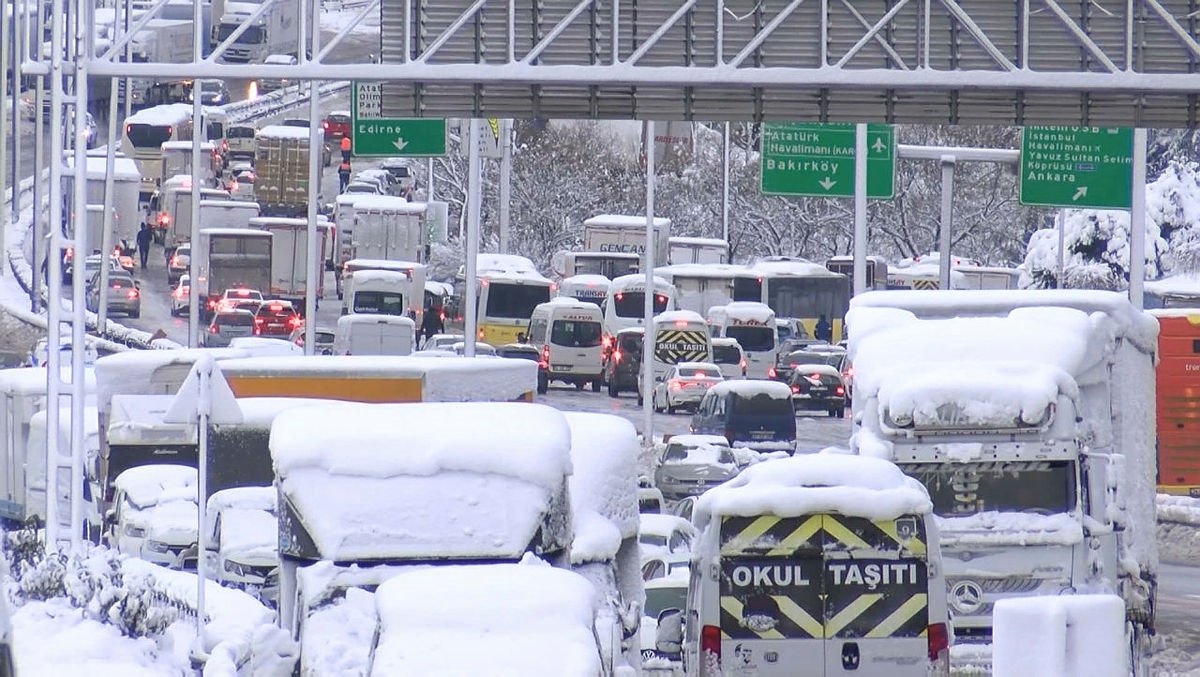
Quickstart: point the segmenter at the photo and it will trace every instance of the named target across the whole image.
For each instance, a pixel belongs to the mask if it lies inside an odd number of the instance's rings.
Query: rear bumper
[[[841,408],[845,407],[846,402],[844,397],[820,397],[816,398],[800,395],[793,395],[793,404],[797,410],[814,411],[822,411]]]

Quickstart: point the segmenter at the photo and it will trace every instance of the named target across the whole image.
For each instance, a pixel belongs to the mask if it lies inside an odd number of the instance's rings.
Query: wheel
[[[581,380],[580,381],[576,381],[574,384],[577,390],[581,391],[583,390],[585,386],[585,382]]]
[[[591,386],[592,392],[597,393],[601,391],[601,380],[597,378],[591,382]]]
[[[644,403],[643,397],[640,393],[637,398],[637,404],[640,408]]]
[[[539,394],[543,394],[547,393],[548,389],[548,378],[540,374],[538,378],[537,391]]]
[[[836,409],[836,417],[839,418],[845,418],[845,413],[846,415],[845,408],[843,407]]]
[[[140,317],[140,310],[136,311],[134,311],[128,314],[131,319],[139,319]]]
[[[620,390],[618,386],[610,380],[608,384],[608,393],[611,398],[615,398],[619,397]]]
[[[670,415],[674,415],[676,412],[676,408],[668,402],[666,406],[666,413]]]

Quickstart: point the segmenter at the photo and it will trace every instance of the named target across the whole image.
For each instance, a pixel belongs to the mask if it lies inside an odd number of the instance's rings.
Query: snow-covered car
[[[688,586],[689,579],[685,568],[685,574],[681,575],[660,577],[648,580],[644,584],[646,598],[639,635],[644,668],[649,661],[663,660],[679,662],[680,656],[661,656],[655,649],[658,619],[663,612],[673,609],[686,611]]]
[[[332,354],[333,345],[335,337],[335,331],[328,328],[318,327],[314,331],[314,354],[321,355],[327,355]],[[294,344],[302,348],[304,347],[306,329],[302,323],[301,325],[293,331],[289,338]]]
[[[178,316],[185,313],[188,309],[190,301],[190,275],[185,274],[180,277],[178,282],[172,290],[171,295],[171,316]]]
[[[641,573],[643,581],[649,581],[664,577],[682,576],[686,580],[690,565],[691,552],[659,553],[643,559]]]
[[[113,508],[106,516],[108,544],[124,554],[173,568],[185,568],[184,553],[197,542],[197,469],[186,466],[163,464],[139,466],[124,471],[115,479]]]
[[[682,362],[673,366],[654,387],[653,406],[655,411],[664,411],[669,414],[674,414],[677,409],[694,409],[698,404],[707,390],[724,379],[720,369],[715,364],[696,362]]]
[[[745,353],[736,339],[732,338],[715,337],[711,339],[713,348],[713,363],[717,365],[725,379],[745,378],[747,369]]]
[[[480,675],[489,674],[531,675],[552,673],[565,676],[599,675],[608,673],[602,666],[594,625],[597,603],[592,585],[577,573],[536,563],[427,567],[395,576],[380,586],[374,598],[380,623],[372,651],[371,675],[381,676],[444,674]]]
[[[841,371],[836,367],[825,364],[798,364],[793,368],[789,384],[793,394],[792,398],[796,411],[827,411],[830,417],[844,418],[847,405],[846,389],[842,379]]]
[[[739,468],[732,450],[724,437],[713,435],[678,435],[670,438],[660,454],[655,474],[655,483],[667,500],[697,495],[737,475]]]
[[[221,584],[245,590],[264,599],[275,599],[278,591],[264,589],[270,574],[278,565],[278,522],[275,511],[278,499],[277,490],[273,487],[239,487],[216,492],[209,498],[207,506],[207,524],[209,536],[207,544],[207,568]]]
[[[672,515],[642,513],[640,517],[639,534],[639,544],[643,560],[658,554],[688,553],[696,536],[696,530],[688,520]]]
[[[474,347],[476,356],[488,356],[495,357],[497,353],[495,348],[489,344],[481,342],[476,342]],[[453,344],[449,349],[453,351],[456,355],[464,355],[466,347],[465,341],[460,341]]]
[[[454,345],[464,341],[464,336],[461,334],[434,334],[426,339],[421,347],[421,351],[446,350],[452,350]]]
[[[230,170],[230,178],[226,186],[232,200],[254,201],[255,197],[254,185],[257,177],[253,167],[248,163],[236,163],[235,168]]]

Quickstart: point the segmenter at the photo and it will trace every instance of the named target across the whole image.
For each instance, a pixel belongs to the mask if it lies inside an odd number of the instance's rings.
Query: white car
[[[674,414],[677,409],[686,408],[694,410],[709,388],[725,380],[719,367],[714,364],[698,362],[683,362],[675,365],[666,373],[661,381],[656,382],[653,395],[653,407],[655,411],[664,411],[669,414]]]
[[[125,470],[115,479],[113,507],[106,516],[108,544],[122,553],[173,568],[186,568],[185,552],[194,546],[197,540],[198,507],[197,502],[197,472],[195,468],[178,465],[144,465]]]
[[[190,299],[190,275],[184,274],[179,278],[178,282],[172,290],[171,295],[171,316],[179,316],[186,313],[189,307]]]
[[[690,552],[692,544],[696,537],[696,530],[688,520],[673,515],[641,513],[640,517],[639,534],[639,547],[643,561],[656,555],[682,553]]]
[[[454,345],[458,343],[464,342],[464,336],[461,334],[434,334],[424,341],[421,348],[422,351],[447,350],[453,350]]]
[[[207,504],[207,526],[208,530],[207,555],[208,570],[214,572],[214,577],[224,585],[240,589],[267,599],[275,598],[276,590],[264,590],[271,573],[279,565],[278,550],[277,490],[273,487],[239,487],[218,491],[210,497]]]
[[[678,656],[660,656],[656,650],[656,640],[658,619],[663,612],[673,609],[677,609],[686,612],[687,597],[689,578],[685,572],[682,576],[674,575],[647,580],[644,584],[645,602],[639,633],[640,646],[643,660],[665,658],[674,662],[680,661]]]
[[[256,174],[252,166],[247,163],[238,163],[230,171],[231,176],[227,186],[232,200],[255,201],[254,185],[256,180]]]

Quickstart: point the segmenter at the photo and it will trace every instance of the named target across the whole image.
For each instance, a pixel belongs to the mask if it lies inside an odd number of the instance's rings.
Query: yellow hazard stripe
[[[870,545],[831,515],[825,515],[823,524],[826,532],[832,537],[844,544],[852,548],[861,549],[873,549]]]
[[[824,638],[833,638],[850,623],[856,619],[863,613],[882,598],[882,594],[868,593],[859,597],[826,622],[824,630]]]
[[[770,550],[767,554],[771,556],[780,556],[789,555],[802,546],[808,543],[814,534],[822,530],[822,516],[812,516]]]
[[[728,541],[722,548],[723,553],[731,552],[735,553],[740,552],[744,549],[751,548],[758,539],[770,529],[778,524],[781,518],[774,516],[761,516]]]
[[[778,605],[781,613],[814,638],[819,638],[823,636],[823,625],[790,598],[785,596],[772,596]]]
[[[735,598],[730,596],[721,596],[720,601],[721,608],[733,617],[739,619],[743,619],[743,604]],[[755,634],[762,639],[785,639],[785,636],[777,630],[773,629],[763,632],[759,632],[747,627],[746,629]],[[722,632],[723,638],[728,639],[732,638],[722,628]]]
[[[888,637],[895,633],[901,626],[927,607],[927,594],[920,593],[914,595],[879,624],[865,635],[868,638]]]
[[[923,555],[927,552],[925,543],[915,536],[908,539],[901,539],[898,534],[896,528],[896,524],[894,520],[880,520],[872,523],[881,531],[889,536],[891,539],[914,555]]]

